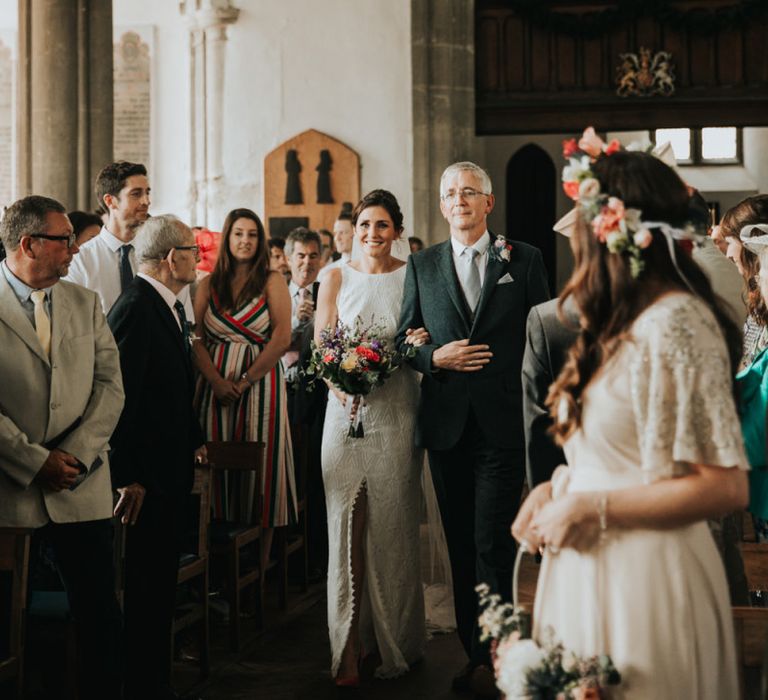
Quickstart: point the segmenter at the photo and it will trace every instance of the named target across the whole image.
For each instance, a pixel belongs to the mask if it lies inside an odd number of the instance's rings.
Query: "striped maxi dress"
[[[238,514],[248,522],[255,522],[258,512],[259,499],[263,496],[263,510],[260,524],[265,527],[277,527],[295,523],[297,510],[293,455],[288,420],[286,392],[282,366],[279,360],[270,371],[233,403],[226,405],[218,401],[209,383],[201,375],[198,381],[196,405],[207,440],[237,441],[244,440],[263,441],[266,445],[264,470],[260,486],[256,484],[253,474],[219,474],[214,482],[212,494],[214,517],[232,519]],[[215,367],[224,378],[236,381],[255,360],[269,339],[271,331],[269,309],[263,294],[232,313],[221,311],[216,295],[212,290],[210,302],[203,319],[204,342]]]

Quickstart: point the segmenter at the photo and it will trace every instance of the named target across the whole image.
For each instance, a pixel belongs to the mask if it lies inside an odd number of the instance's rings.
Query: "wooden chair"
[[[31,529],[0,528],[0,575],[6,578],[8,585],[1,588],[9,594],[8,600],[0,600],[2,608],[0,632],[4,637],[7,630],[7,638],[0,641],[0,648],[3,652],[0,659],[0,685],[13,683],[14,688],[13,697],[21,700],[23,691],[24,653],[24,635],[26,610]]]
[[[232,520],[214,519],[211,524],[211,552],[213,556],[225,558],[227,563],[225,577],[229,608],[230,645],[233,651],[239,651],[241,640],[241,598],[243,589],[254,587],[253,599],[258,625],[263,627],[264,603],[264,580],[266,572],[261,569],[262,554],[260,518],[262,507],[260,502],[249,523],[236,511]],[[264,460],[265,443],[248,441],[207,442],[209,464],[214,472],[227,472],[243,474],[250,472],[254,474],[256,485],[260,484]],[[251,554],[248,564],[243,566],[245,553]]]
[[[174,619],[171,644],[174,645],[177,635],[182,631],[192,627],[198,627],[200,675],[204,678],[208,677],[210,671],[209,606],[209,532],[211,505],[210,496],[211,470],[208,465],[196,465],[192,494],[198,502],[198,514],[197,525],[190,551],[182,553],[178,572],[177,585],[186,585],[194,589],[194,600],[177,606]]]

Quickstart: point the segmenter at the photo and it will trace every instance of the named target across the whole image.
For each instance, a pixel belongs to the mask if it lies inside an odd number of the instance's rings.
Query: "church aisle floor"
[[[388,681],[376,680],[371,677],[373,669],[365,667],[362,688],[356,692],[338,693],[330,678],[330,661],[326,620],[326,603],[324,593],[320,589],[303,601],[304,611],[287,619],[274,629],[266,632],[252,643],[239,661],[217,668],[213,677],[199,692],[204,700],[331,700],[339,697],[369,700],[457,700],[461,697],[450,691],[451,677],[465,664],[465,657],[456,633],[436,636],[428,643],[424,660],[402,678]]]
[[[338,692],[330,677],[330,657],[324,584],[318,584],[302,597],[292,599],[293,608],[284,614],[277,613],[275,591],[270,591],[267,602],[267,630],[245,642],[243,651],[235,661],[225,650],[226,628],[212,613],[213,659],[212,675],[207,682],[197,687],[197,693],[205,700],[332,700],[339,698],[362,700],[459,700],[473,696],[455,694],[451,689],[452,678],[466,664],[466,658],[456,633],[436,635],[427,643],[424,660],[402,678],[384,681],[372,678],[374,663],[364,665],[362,686],[359,691]],[[531,558],[525,558],[521,572],[520,593],[522,602],[530,604],[533,599],[538,568]],[[179,688],[188,687],[195,681],[177,676]],[[246,621],[244,631],[248,634]]]

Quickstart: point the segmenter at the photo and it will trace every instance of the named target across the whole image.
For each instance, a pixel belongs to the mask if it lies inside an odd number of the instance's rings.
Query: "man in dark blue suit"
[[[188,513],[195,461],[206,461],[203,433],[193,410],[194,381],[190,356],[190,329],[179,293],[194,279],[198,252],[192,231],[175,217],[166,215],[150,218],[139,231],[133,242],[140,271],[112,308],[107,319],[118,346],[126,398],[124,409],[111,442],[112,481],[120,496],[114,513],[127,524],[125,592],[126,696],[129,700],[169,700],[176,697],[170,685],[170,642],[181,541]]]
[[[411,364],[423,374],[416,443],[428,450],[451,560],[458,632],[470,662],[454,681],[456,689],[479,687],[478,677],[489,677],[489,646],[479,643],[476,584],[483,582],[509,600],[515,547],[509,530],[518,508],[525,472],[521,377],[526,318],[531,307],[550,298],[541,251],[527,244],[489,234],[486,220],[495,205],[488,173],[471,162],[451,164],[441,178],[441,210],[450,227],[450,240],[409,257],[398,342],[401,348],[409,329],[425,327],[431,336],[430,343],[420,346]]]

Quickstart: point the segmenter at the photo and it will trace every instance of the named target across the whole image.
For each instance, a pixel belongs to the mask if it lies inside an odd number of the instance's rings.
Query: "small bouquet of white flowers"
[[[608,697],[607,687],[621,683],[621,678],[610,657],[606,655],[578,657],[556,641],[552,630],[548,629],[540,643],[530,638],[531,630],[531,616],[517,601],[517,581],[521,557],[524,551],[520,548],[517,556],[513,586],[515,602],[502,604],[500,595],[490,593],[489,587],[484,583],[476,587],[482,611],[479,620],[482,641],[490,640],[497,686],[509,700],[602,700]]]

